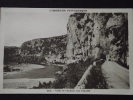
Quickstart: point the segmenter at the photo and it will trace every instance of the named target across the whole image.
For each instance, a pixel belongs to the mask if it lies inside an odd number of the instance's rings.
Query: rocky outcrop
[[[96,59],[103,59],[117,61],[127,64],[128,52],[128,27],[127,14],[125,13],[77,13],[70,15],[69,20],[67,26],[67,50],[67,54],[68,62],[66,63],[69,63],[77,61],[81,59],[87,59],[88,57],[92,57]]]
[[[4,52],[5,57],[3,58],[5,58],[4,62],[6,63],[9,62],[26,63],[66,63],[66,42],[67,36],[65,35],[61,35],[63,36],[59,36],[47,38],[43,38],[35,39],[28,41],[24,42],[21,46],[22,47],[5,47],[5,54]]]
[[[66,56],[66,37],[67,39],[66,35],[61,35],[63,36],[59,36],[47,38],[43,38],[31,40],[26,42],[22,44],[21,49],[21,56],[34,56],[43,57],[45,58],[47,62],[60,63],[65,63],[66,59],[65,60]]]

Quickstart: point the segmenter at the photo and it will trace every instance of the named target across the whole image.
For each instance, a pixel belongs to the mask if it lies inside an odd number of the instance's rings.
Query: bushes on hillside
[[[45,82],[41,83],[40,81],[38,86],[34,86],[33,89],[43,89],[41,88],[45,89],[49,89],[52,88],[52,82],[51,81],[47,83]]]
[[[12,70],[9,66],[5,66],[4,68],[4,72],[11,72]]]
[[[79,81],[86,70],[89,66],[91,63],[92,65],[93,59],[91,58],[89,58],[85,61],[82,60],[77,63],[72,63],[67,65],[68,67],[68,68],[64,70],[64,71],[61,75],[57,77],[56,81],[53,82],[53,88],[73,88],[77,85],[78,81]]]
[[[101,70],[101,66],[103,63],[103,61],[100,62],[102,63],[99,63],[94,67],[90,70],[90,75],[88,75],[87,80],[88,82],[85,86],[86,89],[108,89],[108,85],[106,81],[106,79],[103,74]]]
[[[40,82],[38,87],[33,87],[34,89],[37,88],[35,89],[42,88],[52,88],[56,89],[69,88],[74,88],[77,84],[78,82],[81,78],[86,70],[89,66],[94,60],[91,58],[89,58],[85,61],[81,60],[77,63],[73,63],[66,65],[69,67],[63,71],[62,74],[61,74],[57,76],[55,81],[49,83],[45,83],[45,81],[42,85]]]

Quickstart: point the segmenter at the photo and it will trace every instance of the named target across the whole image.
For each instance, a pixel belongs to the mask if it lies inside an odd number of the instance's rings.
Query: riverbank
[[[54,81],[56,76],[55,73],[59,71],[63,71],[63,68],[61,66],[55,65],[47,65],[43,66],[45,65],[28,64],[23,64],[19,65],[13,67],[15,68],[18,68],[22,70],[18,71],[10,72],[6,72],[4,73],[3,82],[3,88],[5,89],[9,88],[10,89],[19,89],[17,88],[23,89],[21,88],[27,89],[31,88],[36,87],[39,85],[39,82],[43,83],[46,82],[46,83],[52,81],[50,82]]]
[[[32,89],[34,87],[38,87],[39,85],[39,81],[42,85],[45,81],[47,83],[51,81],[52,82],[56,79],[52,78],[46,78],[32,79],[22,78],[20,79],[4,79],[3,82],[3,88],[6,89]]]
[[[20,65],[16,64],[17,65],[11,65],[10,67],[15,70],[17,71],[8,72],[4,72],[4,76],[8,75],[22,72],[27,71],[33,70],[34,69],[45,68],[45,66],[34,64],[18,64]]]

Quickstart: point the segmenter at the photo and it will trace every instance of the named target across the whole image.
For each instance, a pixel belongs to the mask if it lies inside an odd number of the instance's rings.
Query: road
[[[109,88],[120,89],[129,89],[130,88],[129,83],[129,70],[114,62],[110,61],[105,61],[105,62],[102,66],[102,72],[107,79],[107,82],[109,86]]]

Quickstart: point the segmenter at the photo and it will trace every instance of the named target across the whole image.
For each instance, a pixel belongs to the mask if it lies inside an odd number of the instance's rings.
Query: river
[[[52,80],[55,79],[55,73],[58,71],[62,71],[63,69],[62,67],[55,65],[48,65],[43,68],[33,69],[26,71],[21,71],[16,73],[4,75],[4,79],[3,81],[4,85],[3,83],[4,88],[23,88],[21,87],[28,88],[29,86],[30,83],[30,89],[32,85],[33,86],[37,86],[39,84],[39,80],[41,82],[47,82]],[[42,66],[44,65],[40,65],[38,66]]]

